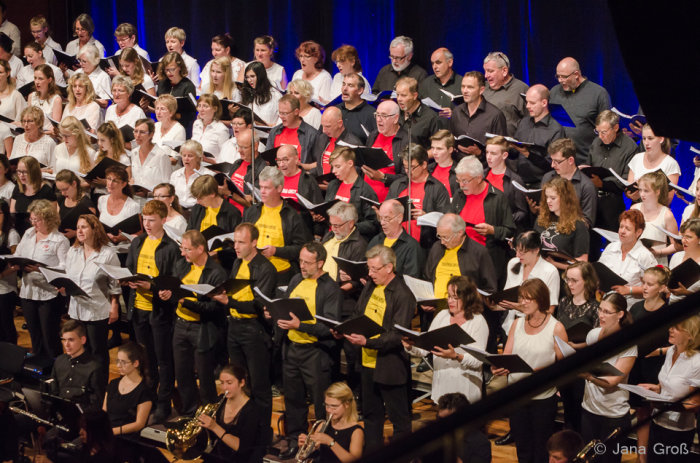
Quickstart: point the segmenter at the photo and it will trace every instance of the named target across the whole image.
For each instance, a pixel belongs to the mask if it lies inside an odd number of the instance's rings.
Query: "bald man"
[[[454,105],[452,98],[444,92],[447,92],[458,97],[461,95],[461,84],[462,76],[454,71],[453,67],[454,61],[453,54],[446,47],[441,47],[434,51],[431,56],[431,63],[434,74],[423,79],[419,85],[419,93],[421,98],[430,98],[444,109],[439,113],[439,124],[441,129],[447,129]]]
[[[356,146],[360,146],[363,144],[358,137],[346,129],[341,110],[337,107],[329,107],[323,112],[321,120],[321,127],[323,134],[319,138],[319,143],[322,148],[316,150],[318,154],[316,171],[316,175],[331,174],[330,156],[335,148],[338,140]],[[320,186],[325,191],[328,182],[324,182]]]
[[[267,165],[265,161],[259,158],[258,147],[256,146],[254,151],[255,163],[255,171],[253,174],[252,165],[253,151],[252,142],[252,132],[249,128],[239,132],[237,139],[240,158],[234,162],[230,180],[237,186],[239,190],[245,193],[245,197],[242,197],[238,194],[234,192],[229,192],[234,200],[237,207],[242,214],[244,208],[249,206],[252,202],[252,193],[247,185],[248,183],[257,185],[259,175],[263,168]],[[226,186],[225,182],[222,186]],[[228,197],[228,194],[223,195]]]
[[[528,116],[521,119],[514,135],[515,139],[536,144],[546,149],[552,141],[565,137],[564,129],[550,114],[549,105],[550,91],[543,84],[536,84],[528,89],[525,99]],[[516,170],[528,187],[533,188],[538,188],[542,177],[545,173],[551,170],[551,160],[547,157],[531,156],[526,148],[516,148],[520,153],[516,162]]]
[[[393,162],[393,165],[379,170],[372,169],[367,166],[362,166],[362,170],[365,175],[365,182],[376,192],[380,202],[384,201],[388,192],[388,186],[397,174],[403,173],[403,166],[400,154],[408,144],[408,136],[404,128],[399,125],[399,119],[400,109],[398,104],[391,100],[386,100],[379,104],[376,114],[377,130],[370,133],[365,146],[382,149]]]
[[[556,68],[556,77],[559,83],[552,88],[550,102],[562,105],[574,123],[575,127],[565,127],[566,138],[571,138],[575,143],[577,151],[576,162],[582,164],[586,162],[590,146],[596,136],[594,131],[596,118],[599,113],[611,107],[609,94],[603,87],[588,80],[582,73],[578,62],[573,57],[566,57],[560,61]]]
[[[506,118],[507,126],[507,135],[512,136],[515,132],[517,125],[521,119],[527,115],[526,105],[522,98],[521,94],[528,90],[528,85],[513,76],[510,69],[510,62],[508,58],[504,53],[497,51],[488,54],[483,61],[483,65],[484,73],[487,84],[483,95],[486,100],[493,104],[501,110]]]

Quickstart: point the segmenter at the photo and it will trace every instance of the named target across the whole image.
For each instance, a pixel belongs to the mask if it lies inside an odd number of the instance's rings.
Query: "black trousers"
[[[559,390],[564,409],[564,421],[566,429],[571,429],[580,433],[581,417],[581,405],[584,393],[585,385],[585,380],[581,378],[578,378],[573,381],[563,386],[559,386]]]
[[[108,382],[109,366],[108,334],[109,330],[108,319],[94,321],[80,321],[86,326],[87,348],[99,363],[99,377],[103,387],[106,388]]]
[[[630,425],[631,421],[629,413],[619,418],[612,418],[591,413],[582,408],[581,435],[586,443],[594,439],[604,440],[615,428],[620,427],[625,430]],[[616,451],[617,442],[606,444],[606,448],[604,453],[598,455],[598,461],[602,463],[620,463],[622,456],[622,452]]]
[[[548,453],[546,449],[546,442],[554,432],[557,401],[556,395],[545,399],[532,400],[515,411],[510,415],[510,427],[512,436],[515,442],[517,455],[519,463],[540,463],[548,461]]]
[[[327,354],[314,344],[300,344],[290,341],[285,346],[284,352],[283,373],[284,396],[286,420],[286,435],[296,441],[299,434],[308,432],[308,408],[306,404],[307,391],[312,399],[314,407],[316,420],[325,419],[325,391],[330,384],[330,362]]]
[[[647,463],[653,463],[666,462],[673,463],[677,462],[681,463],[695,461],[697,457],[690,454],[690,450],[692,446],[695,429],[687,431],[677,431],[664,428],[652,422],[650,430],[649,445],[647,449]]]
[[[8,342],[16,345],[18,336],[14,322],[14,314],[18,299],[16,292],[8,292],[10,293],[0,295],[0,342]]]
[[[50,358],[54,358],[62,353],[62,349],[59,332],[60,330],[60,321],[62,312],[61,299],[57,297],[45,301],[41,301],[26,299],[21,299],[21,305],[30,336],[33,353],[40,356]]]
[[[411,424],[407,406],[407,388],[405,384],[395,385],[386,385],[375,382],[373,378],[374,374],[374,369],[362,367],[361,373],[362,395],[362,410],[365,423],[366,449],[371,450],[383,446],[383,435],[385,411],[393,426],[393,435],[397,436],[410,433],[411,429]]]
[[[217,396],[214,373],[215,365],[215,348],[202,352],[198,348],[198,342],[200,327],[200,323],[186,321],[177,317],[175,324],[172,342],[176,380],[183,406],[182,413],[186,415],[194,413],[200,403],[207,404],[216,401]],[[196,379],[195,372],[199,379],[199,394]]]
[[[173,332],[173,324],[169,322],[151,322],[151,312],[135,309],[132,313],[132,322],[136,340],[145,347],[148,359],[149,370],[153,384],[157,392],[157,407],[163,409],[170,410],[175,378],[172,346]]]
[[[270,337],[257,318],[249,319],[237,319],[229,316],[228,325],[227,346],[230,362],[243,366],[247,369],[250,381],[251,397],[261,409],[263,420],[268,423],[271,419],[272,407],[272,395],[270,379],[271,357],[271,341]]]

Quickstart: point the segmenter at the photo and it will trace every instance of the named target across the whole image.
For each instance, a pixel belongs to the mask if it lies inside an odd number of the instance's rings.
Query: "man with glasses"
[[[424,259],[425,253],[420,246],[417,240],[408,234],[402,225],[405,210],[402,204],[397,200],[393,199],[384,202],[380,205],[378,218],[381,226],[381,231],[370,240],[368,247],[370,249],[378,245],[383,245],[393,250],[396,260],[396,273],[419,278],[422,273],[421,263]]]
[[[422,81],[428,74],[423,68],[416,64],[412,63],[413,53],[413,43],[412,39],[406,36],[397,36],[391,42],[389,48],[389,55],[390,63],[381,68],[379,72],[372,88],[372,93],[376,94],[382,91],[391,91],[400,77],[407,76],[415,78],[418,82]]]
[[[425,148],[429,148],[430,144],[430,137],[439,130],[438,117],[435,112],[421,101],[418,94],[418,84],[417,80],[411,77],[401,77],[396,84],[396,100],[400,108],[399,123],[411,136],[412,143],[417,143],[421,145]]]
[[[303,121],[300,115],[300,104],[298,99],[289,93],[280,98],[278,105],[281,123],[271,129],[266,145],[266,151],[284,145],[291,145],[295,147],[301,162],[300,166],[306,171],[310,170],[316,167],[318,143],[317,139],[320,134],[315,128]]]
[[[393,161],[394,165],[377,170],[371,168],[365,165],[362,166],[362,171],[365,175],[365,181],[375,191],[380,202],[385,201],[388,191],[388,186],[394,178],[396,173],[402,173],[403,166],[399,155],[409,143],[406,130],[399,125],[399,107],[397,103],[391,100],[386,100],[379,104],[376,114],[377,130],[370,133],[367,140],[366,146],[381,149],[386,153],[387,157]]]
[[[230,181],[245,195],[241,196],[237,193],[229,191],[234,202],[234,206],[243,214],[244,209],[252,204],[253,198],[248,184],[258,186],[258,178],[260,173],[267,165],[265,161],[259,158],[258,144],[253,148],[252,143],[253,131],[248,128],[240,131],[235,139],[231,139],[224,144],[224,146],[234,140],[240,158],[233,162],[233,166],[231,169]],[[220,186],[220,190],[228,188],[226,182],[220,179],[219,175],[215,175]],[[255,171],[253,174],[252,160],[253,156],[255,159]],[[222,194],[225,198],[228,194]]]
[[[291,145],[282,145],[277,152],[276,157],[276,163],[279,170],[284,176],[284,182],[281,197],[284,199],[291,199],[295,204],[300,203],[297,194],[301,195],[312,203],[317,204],[323,202],[323,195],[315,179],[309,174],[303,171],[299,166],[299,160],[296,150]],[[315,234],[320,236],[323,234],[321,222],[324,222],[324,218],[301,208],[300,214],[309,229],[314,230]],[[316,223],[320,228],[316,230]]]
[[[158,397],[154,414],[154,422],[162,422],[171,415],[171,398],[174,387],[174,368],[171,347],[174,320],[172,311],[158,296],[154,297],[153,286],[151,282],[139,280],[127,283],[131,291],[125,294],[128,314],[132,322],[137,341],[145,347],[148,358],[152,381]],[[158,200],[151,200],[144,205],[142,212],[143,225],[145,233],[136,236],[131,243],[126,262],[126,267],[133,274],[139,273],[154,278],[160,275],[173,276],[176,265],[181,259],[178,244],[164,232],[163,225],[168,213],[167,205]]]
[[[525,96],[525,103],[529,116],[521,119],[514,134],[514,138],[520,141],[532,143],[546,149],[552,141],[565,137],[564,128],[550,115],[549,108],[550,91],[543,84],[536,84],[529,88]],[[531,154],[526,147],[518,147],[511,145],[512,148],[520,153],[516,161],[516,171],[522,178],[528,188],[539,188],[542,176],[551,169],[551,159],[535,154]]]
[[[527,115],[527,110],[522,95],[527,92],[528,88],[527,84],[514,77],[510,70],[510,62],[507,56],[503,52],[490,52],[484,59],[483,63],[484,73],[487,84],[483,94],[484,98],[502,111],[506,119],[508,136],[513,136],[520,120]]]
[[[394,436],[408,434],[411,430],[411,424],[408,403],[408,383],[411,379],[408,357],[401,343],[401,335],[394,325],[409,327],[416,303],[415,298],[404,282],[403,278],[396,275],[396,256],[389,247],[378,245],[368,250],[366,255],[370,281],[364,287],[355,309],[355,316],[366,316],[384,328],[384,332],[369,339],[360,334],[353,333],[344,337],[352,344],[361,348],[361,360],[362,410],[365,423],[366,444],[368,450],[374,450],[383,444],[383,431],[386,412],[393,426]]]
[[[566,127],[565,132],[567,137],[573,140],[577,151],[577,160],[579,164],[585,163],[591,144],[595,137],[595,119],[600,112],[610,108],[610,98],[606,89],[597,84],[592,82],[582,75],[578,62],[573,57],[566,57],[559,62],[556,68],[556,79],[560,82],[551,89],[551,103],[562,105],[575,125],[575,127]]]
[[[563,138],[555,141],[550,144],[548,148],[548,153],[551,159],[551,165],[553,170],[544,175],[542,179],[542,185],[546,184],[550,180],[558,176],[569,180],[573,185],[580,203],[587,224],[591,227],[595,224],[597,204],[597,193],[596,188],[591,179],[584,174],[578,169],[576,159],[577,153],[575,142],[568,138]],[[532,201],[528,197],[528,202],[532,205]]]
[[[290,311],[288,320],[279,319],[276,325],[287,333],[283,350],[283,376],[286,423],[286,437],[289,441],[288,450],[279,456],[283,459],[292,458],[297,452],[297,441],[299,434],[306,432],[308,425],[306,396],[310,394],[315,412],[315,419],[325,419],[324,393],[331,380],[331,358],[329,353],[335,343],[333,337],[327,324],[314,320],[302,321]],[[324,246],[316,242],[309,242],[302,247],[299,256],[299,261],[301,272],[293,277],[287,289],[285,297],[303,299],[312,315],[319,315],[335,320],[341,320],[341,306],[343,297],[337,284],[323,268],[328,256]]]
[[[366,102],[361,96],[363,94],[365,87],[364,79],[359,75],[355,73],[351,73],[344,76],[341,91],[342,102],[336,106],[341,110],[343,121],[348,130],[360,140],[363,146],[366,142],[368,134],[376,129],[376,124],[374,115],[375,111],[374,107]]]
[[[462,80],[461,91],[465,102],[456,107],[450,122],[450,130],[455,137],[466,135],[485,144],[487,132],[499,135],[506,135],[507,131],[506,119],[502,111],[482,97],[485,90],[485,80],[483,74],[477,71],[470,71],[465,74]],[[458,144],[457,148],[464,153],[483,157],[481,149],[474,144],[467,147]]]

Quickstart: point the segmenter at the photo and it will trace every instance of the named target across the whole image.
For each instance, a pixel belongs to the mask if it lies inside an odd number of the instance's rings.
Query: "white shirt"
[[[12,152],[10,159],[23,157],[26,156],[32,156],[40,163],[46,166],[54,166],[54,154],[56,145],[53,139],[47,135],[43,135],[36,142],[30,143],[26,141],[25,134],[21,134],[15,138]]]
[[[108,74],[98,66],[88,75],[88,76],[93,86],[95,94],[97,99],[111,99],[111,80]],[[81,68],[77,72],[84,72]]]
[[[49,36],[44,43],[43,54],[44,59],[49,63],[56,65],[58,64],[57,58],[53,50],[63,51],[62,46],[56,42]]]
[[[5,152],[5,148],[4,141],[8,138],[13,138],[14,136],[12,134],[8,125],[3,123],[0,123],[0,154],[5,155],[9,154]]]
[[[73,116],[80,120],[85,119],[93,130],[97,130],[103,121],[103,112],[99,105],[94,101],[93,101],[85,105],[79,106],[73,106],[67,105],[64,109],[62,120],[69,116]]]
[[[34,82],[34,68],[30,65],[26,65],[19,71],[16,77],[16,85],[18,89],[27,84]],[[46,64],[52,69],[54,76],[55,84],[61,87],[66,87],[66,82],[63,75],[61,69],[47,61]]]
[[[277,63],[273,63],[269,68],[266,68],[266,71],[268,79],[273,86],[280,90],[284,90],[286,86],[287,79],[286,72],[283,66]],[[283,80],[285,83],[284,87],[282,84]]]
[[[68,313],[71,318],[83,321],[95,321],[107,319],[111,308],[110,296],[122,294],[118,280],[112,279],[96,265],[103,264],[119,266],[120,262],[116,252],[112,247],[104,245],[99,252],[94,252],[86,259],[83,246],[71,247],[67,253],[66,262],[66,275],[78,284],[88,297],[82,296],[71,296]]]
[[[515,321],[515,330],[513,334],[513,341],[512,354],[516,354],[522,358],[533,370],[543,368],[552,364],[556,361],[556,355],[554,335],[554,330],[558,321],[552,316],[548,316],[547,322],[543,329],[536,334],[528,334],[525,330],[526,318],[521,318]],[[508,384],[511,384],[531,375],[533,373],[511,373],[508,377]],[[556,387],[553,387],[531,398],[535,400],[547,399],[556,393]]]
[[[13,292],[17,292],[17,272],[11,272],[7,274],[7,275],[0,279],[0,295],[4,295]],[[16,246],[20,241],[20,236],[14,228],[11,228],[8,233],[6,245],[9,250],[12,246]]]
[[[482,373],[482,362],[478,360],[460,348],[455,348],[456,352],[463,355],[463,359],[460,363],[456,360],[433,357],[434,370],[432,383],[431,398],[436,403],[442,395],[454,392],[461,392],[473,403],[481,399]],[[487,323],[481,314],[476,314],[472,319],[465,322],[460,327],[476,341],[469,345],[483,350],[485,350],[489,331]],[[435,330],[449,325],[450,315],[448,310],[443,310],[437,313],[430,326],[429,331]],[[425,350],[415,347],[406,350],[412,355],[424,357],[429,353]]]
[[[136,51],[138,55],[144,58],[149,61],[150,61],[150,57],[148,52],[144,49],[137,44],[139,43],[135,43],[133,47],[134,51]],[[116,50],[114,54],[116,56],[120,56],[123,50],[123,49],[119,48],[121,49]]]
[[[161,183],[168,183],[172,170],[169,158],[165,152],[155,145],[152,151],[148,153],[147,157],[142,164],[139,154],[139,148],[133,149],[130,154],[131,160],[132,176],[134,184],[142,186],[152,190],[157,185]]]
[[[620,241],[611,243],[607,246],[601,255],[599,262],[604,264],[614,272],[626,280],[630,286],[637,286],[641,284],[641,279],[646,269],[657,265],[656,259],[650,251],[638,240],[632,249],[628,252],[624,261],[622,259],[621,245]],[[628,307],[642,299],[626,296]]]
[[[171,174],[169,181],[175,188],[175,193],[179,200],[181,207],[190,208],[196,204],[196,199],[191,195],[190,188],[195,179],[201,176],[206,175],[214,176],[216,173],[206,168],[201,168],[197,170],[186,180],[184,166]]]
[[[8,180],[0,188],[0,198],[3,199],[9,204],[11,199],[12,194],[16,186],[13,182]]]
[[[121,210],[117,214],[112,215],[108,212],[107,207],[108,195],[103,195],[98,198],[97,210],[98,208],[100,222],[110,227],[116,225],[122,221],[136,214],[139,214],[141,210],[139,205],[131,198],[127,197],[127,198]]]
[[[68,43],[65,50],[66,54],[72,55],[77,57],[77,55],[81,47],[80,47],[78,37]],[[93,36],[88,40],[87,44],[92,44],[96,46],[100,54],[100,57],[105,58],[105,49],[103,45],[97,40]]]
[[[582,407],[587,411],[596,415],[612,418],[619,418],[629,413],[629,392],[618,387],[612,388],[603,388],[589,381],[585,381],[585,387]],[[637,357],[637,346],[632,346],[624,351],[609,358],[605,362],[615,366],[618,359],[628,357]],[[598,327],[590,331],[587,336],[586,341],[587,345],[592,345],[598,341],[602,328]],[[626,384],[628,376],[626,376],[621,382]]]
[[[691,203],[684,208],[682,215],[681,221],[681,225],[687,220],[690,218],[692,214],[695,207],[695,203]]]
[[[685,251],[681,251],[674,254],[671,258],[669,264],[669,268],[672,270],[683,262],[685,257]],[[693,293],[700,291],[700,280],[697,281],[688,288],[685,288],[689,291]],[[671,294],[670,296],[669,303],[674,303],[684,299],[687,296],[683,295],[677,295]]]
[[[673,346],[667,350],[665,361],[659,373],[658,377],[661,388],[661,394],[676,401],[686,397],[692,390],[688,382],[689,378],[700,382],[700,355],[696,353],[689,357],[687,352],[682,352],[673,364],[672,359],[677,347]],[[665,411],[653,418],[656,424],[665,428],[677,431],[689,431],[695,429],[695,414],[690,411]],[[657,408],[654,413],[660,412]]]
[[[333,77],[330,93],[331,97],[330,99],[333,100],[342,93],[342,85],[344,76],[338,72]],[[365,85],[364,90],[361,96],[368,96],[371,92],[371,86],[368,80],[364,76],[361,72],[357,74],[360,75],[364,81]]]
[[[187,76],[194,85],[197,89],[200,85],[200,67],[196,59],[187,54],[183,49],[181,56],[185,63],[188,74]]]
[[[310,111],[305,115],[301,117],[305,122],[313,127],[317,130],[319,130],[321,123],[321,113],[319,109],[315,107],[311,107]]]
[[[44,122],[42,130],[47,131],[53,130],[53,126],[48,117],[52,117],[53,108],[56,101],[62,102],[61,95],[57,94],[47,100],[41,100],[36,92],[32,92],[29,96],[27,101],[29,106],[34,106],[39,108],[43,111],[44,115]]]
[[[13,41],[11,53],[16,56],[20,56],[22,52],[21,45],[21,37],[19,28],[13,23],[6,19],[0,24],[0,31],[6,34]]]
[[[538,278],[543,281],[549,290],[550,305],[557,306],[560,290],[560,284],[561,278],[557,268],[553,265],[545,260],[540,256],[531,271],[528,279]],[[519,286],[523,283],[524,272],[522,265],[518,274],[514,273],[513,268],[520,260],[516,257],[510,260],[507,265],[507,279],[503,290]],[[523,317],[522,313],[516,310],[509,310],[502,325],[505,332],[508,333],[511,325],[516,316]]]
[[[16,78],[17,75],[24,65],[23,61],[16,56],[12,55],[9,61],[9,63],[11,70],[11,77]]]
[[[186,132],[184,127],[178,121],[173,125],[167,133],[163,134],[162,131],[162,122],[156,122],[152,142],[162,148],[166,153],[170,153],[173,150],[162,142],[176,142],[180,144],[184,143],[186,140]]]
[[[186,231],[187,227],[187,220],[181,215],[179,214],[163,223],[177,232],[178,236],[181,236]]]
[[[210,70],[214,59],[208,61],[200,74],[200,85],[201,93],[210,93],[209,84],[210,86]],[[245,68],[246,64],[245,62],[237,58],[231,60],[232,80],[236,81],[240,72]]]
[[[52,268],[64,268],[67,252],[70,245],[68,239],[62,234],[56,230],[51,233],[43,240],[37,241],[35,228],[31,227],[25,233],[17,247],[14,256],[29,258],[41,262]],[[58,293],[57,288],[49,284],[41,272],[23,272],[20,298],[42,301],[53,299]]]
[[[635,155],[630,161],[628,165],[630,170],[634,172],[634,181],[636,181],[646,173],[653,172],[660,169],[668,176],[675,174],[681,175],[681,170],[679,164],[673,157],[666,155],[663,159],[660,165],[654,168],[649,168],[645,167],[643,162],[646,151]]]
[[[203,151],[210,154],[213,157],[219,162],[218,157],[222,145],[228,140],[230,135],[228,127],[220,121],[213,121],[205,128],[201,119],[197,119],[193,124],[192,135],[192,140],[198,141],[202,146]]]
[[[13,90],[10,94],[4,97],[0,98],[0,115],[4,116],[16,121],[20,119],[21,112],[27,107],[27,103],[23,96],[17,90]]]
[[[66,169],[71,171],[78,175],[81,173],[80,167],[80,158],[77,149],[72,155],[68,153],[65,143],[62,143],[56,147],[55,154],[55,165],[53,167],[54,174],[56,174],[62,170]],[[88,146],[88,156],[90,163],[90,167],[94,166],[97,154],[95,150]]]
[[[640,239],[645,238],[665,243],[654,246],[654,249],[661,250],[667,247],[667,235],[653,225],[665,229],[665,222],[666,214],[671,212],[667,206],[661,206],[661,207],[657,215],[652,220],[645,216],[645,227]],[[668,266],[668,256],[665,255],[656,257],[658,264]],[[641,203],[636,203],[631,206],[631,208],[642,212]]]
[[[124,115],[118,116],[116,112],[116,105],[112,105],[107,108],[105,118],[105,122],[113,121],[117,126],[119,128],[127,125],[134,128],[137,121],[146,117],[142,109],[136,105],[132,105]]]
[[[311,99],[330,101],[331,97],[331,90],[332,78],[329,72],[324,69],[322,69],[319,74],[311,80],[307,80],[312,86],[314,90]],[[301,79],[303,80],[303,71],[300,69],[294,73],[292,80]]]
[[[271,99],[264,104],[260,105],[255,102],[254,108],[254,112],[268,124],[268,125],[273,126],[278,124],[279,118],[278,105],[281,94],[273,88],[271,91]],[[267,136],[267,134],[256,129],[256,137]]]

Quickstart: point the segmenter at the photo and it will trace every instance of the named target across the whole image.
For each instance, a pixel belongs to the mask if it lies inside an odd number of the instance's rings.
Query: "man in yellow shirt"
[[[382,446],[385,411],[393,425],[395,436],[409,433],[411,429],[407,395],[410,378],[410,370],[407,355],[401,344],[401,335],[394,325],[409,327],[416,305],[416,300],[402,278],[397,276],[395,272],[396,258],[394,252],[386,246],[378,245],[367,251],[366,255],[370,278],[358,300],[355,312],[356,316],[366,316],[382,326],[386,332],[369,339],[359,333],[344,336],[350,343],[362,348],[361,382],[362,386],[362,402],[367,448],[370,450]]]

